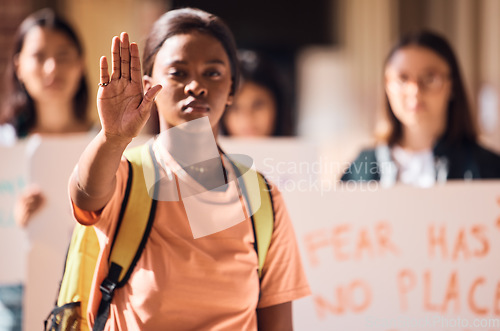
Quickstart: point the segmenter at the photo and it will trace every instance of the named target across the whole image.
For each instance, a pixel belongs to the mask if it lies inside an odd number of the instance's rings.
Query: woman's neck
[[[434,146],[439,136],[439,135],[431,133],[426,130],[419,129],[405,128],[401,139],[399,145],[403,148],[408,150],[417,152],[418,151],[431,150]]]
[[[181,130],[162,132],[159,138],[163,146],[178,163],[190,165],[219,157],[219,152],[217,148],[217,142],[213,134],[214,133],[198,133],[184,132]]]
[[[159,137],[160,143],[162,146],[183,169],[193,178],[203,186],[208,189],[213,189],[221,186],[227,183],[221,159],[221,153],[217,147],[216,133],[209,127],[196,128],[199,130],[191,130],[195,127],[173,128],[163,130]]]
[[[88,123],[78,120],[75,116],[72,102],[62,102],[58,103],[51,102],[47,103],[36,103],[35,107],[36,107],[37,116],[35,125],[31,133],[51,134],[83,132],[87,131],[89,127]]]
[[[217,145],[217,130],[211,127],[210,123],[207,118],[202,118],[181,124],[181,125],[173,127],[169,127],[164,120],[160,119],[160,125],[161,131],[159,138],[161,144],[178,163],[185,165],[191,165],[215,158],[219,158],[220,154]]]

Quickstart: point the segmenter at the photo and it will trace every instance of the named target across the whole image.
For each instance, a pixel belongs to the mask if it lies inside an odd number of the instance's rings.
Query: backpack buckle
[[[116,282],[114,282],[106,278],[102,283],[100,286],[100,291],[102,292],[102,296],[103,300],[107,301],[111,301],[114,291],[115,290],[117,285]]]
[[[118,279],[122,269],[122,267],[113,262],[112,262],[109,270],[108,275],[103,281],[100,286],[100,290],[102,293],[102,300],[107,301],[111,301],[114,291],[116,288],[118,284]]]

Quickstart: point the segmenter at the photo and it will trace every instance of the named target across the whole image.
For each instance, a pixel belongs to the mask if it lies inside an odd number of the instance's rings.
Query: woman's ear
[[[143,75],[142,81],[143,85],[143,89],[144,91],[148,91],[153,85],[152,83],[152,79],[151,77],[147,75]]]
[[[21,74],[20,76],[19,59],[19,53],[18,53],[14,55],[13,60],[15,72],[16,78],[17,76],[18,81],[22,83]]]
[[[231,106],[233,103],[234,99],[234,95],[232,94],[230,94],[227,99],[226,106]]]

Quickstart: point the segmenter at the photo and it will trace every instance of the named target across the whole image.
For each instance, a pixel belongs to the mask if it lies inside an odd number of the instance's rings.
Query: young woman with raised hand
[[[182,183],[192,187],[215,187],[212,177],[217,177],[217,170],[210,161],[204,169],[186,166],[175,154],[178,150],[188,150],[187,157],[203,153],[208,143],[189,137],[189,124],[198,120],[206,120],[212,131],[212,137],[216,140],[219,121],[226,107],[231,104],[238,81],[238,72],[235,45],[231,32],[218,17],[197,9],[170,10],[156,21],[146,41],[143,59],[144,76],[141,75],[138,46],[124,33],[112,40],[112,57],[109,63],[106,57],[101,58],[101,81],[98,96],[98,107],[102,129],[83,153],[70,182],[70,192],[76,219],[84,225],[94,225],[101,245],[101,257],[89,305],[89,321],[92,325],[100,300],[99,284],[107,274],[106,258],[119,214],[128,175],[127,161],[121,154],[146,123],[153,106],[158,110],[161,134],[174,131],[181,133],[156,140],[153,144],[156,158],[161,161],[164,171],[174,175],[180,188]],[[291,301],[309,294],[309,288],[303,272],[292,226],[280,193],[271,188],[275,219],[271,243],[260,281],[257,272],[257,255],[253,246],[254,236],[249,218],[226,229],[194,239],[187,213],[187,199],[179,192],[179,201],[158,201],[151,233],[140,258],[127,284],[115,290],[105,330],[292,330]],[[219,149],[218,162],[224,165],[225,190],[216,189],[205,192],[205,197],[215,205],[223,205],[235,179],[226,155]]]

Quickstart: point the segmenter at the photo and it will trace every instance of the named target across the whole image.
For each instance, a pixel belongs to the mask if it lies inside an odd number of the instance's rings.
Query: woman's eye
[[[183,77],[187,74],[184,71],[180,70],[170,70],[168,73],[169,76],[178,77]]]
[[[398,82],[401,83],[406,83],[408,80],[408,76],[406,75],[400,75],[398,78]]]
[[[33,54],[33,57],[40,63],[44,62],[45,58],[45,54],[41,53],[37,53]]]
[[[68,62],[73,58],[67,53],[61,53],[56,56],[56,61],[63,63]]]
[[[438,79],[437,75],[431,74],[427,75],[423,77],[423,82],[427,84],[431,84],[437,81]]]
[[[222,74],[218,71],[216,70],[213,70],[206,72],[206,76],[211,77],[218,77]]]

